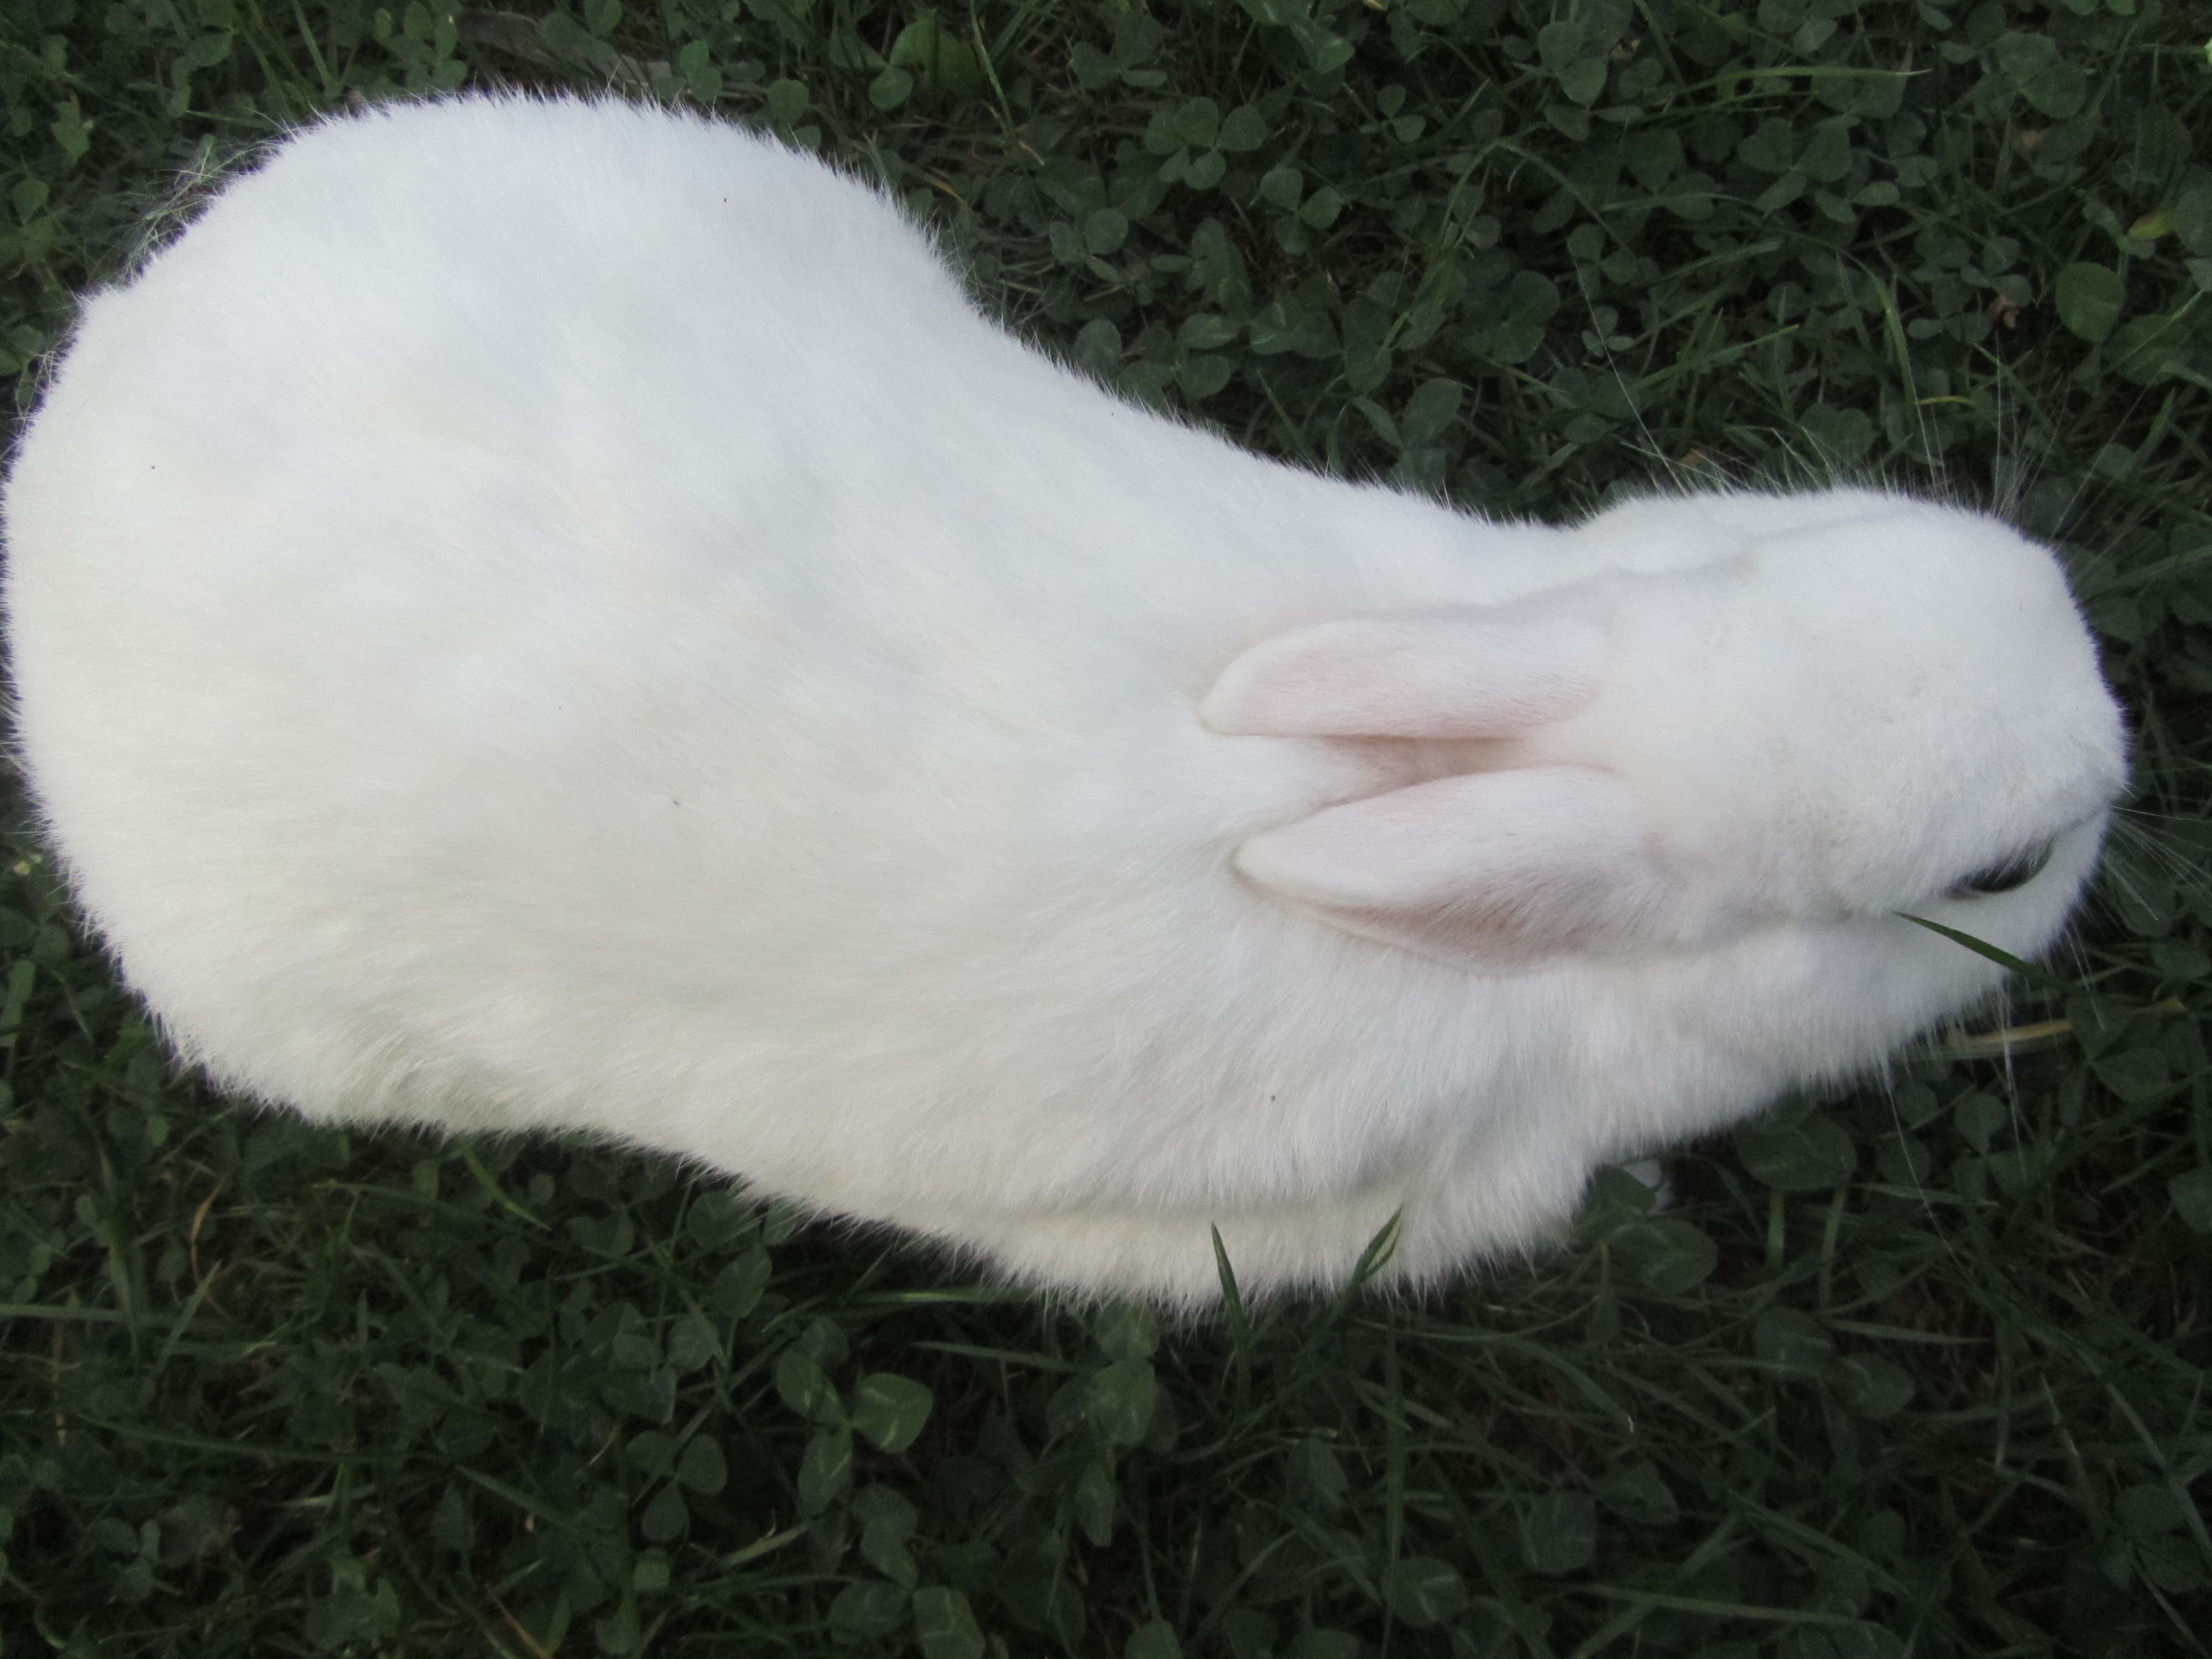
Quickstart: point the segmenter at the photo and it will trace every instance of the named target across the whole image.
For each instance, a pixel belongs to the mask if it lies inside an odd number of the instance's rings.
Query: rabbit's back
[[[1349,946],[1241,889],[1226,860],[1252,831],[1370,787],[1363,760],[1206,732],[1194,704],[1227,658],[1287,617],[1478,594],[1513,566],[1468,567],[1464,523],[1425,504],[1313,479],[1124,407],[984,323],[921,235],[880,197],[748,133],[623,108],[460,102],[319,128],[234,186],[136,283],[96,299],[11,485],[9,578],[26,756],[85,903],[180,1046],[233,1085],[330,1116],[591,1127],[713,1158],[787,1191],[921,1221],[982,1191],[1017,1209],[1071,1192],[1211,1202],[1243,1184],[1256,1140],[1284,1182],[1354,1191],[1413,1149],[1466,1068],[1447,1061],[1411,1090],[1376,1090],[1367,1036],[1397,1027],[1408,1054],[1435,1028],[1416,986],[1442,971],[1409,957],[1329,984]],[[1328,1036],[1350,994],[1366,1018],[1358,1050]]]

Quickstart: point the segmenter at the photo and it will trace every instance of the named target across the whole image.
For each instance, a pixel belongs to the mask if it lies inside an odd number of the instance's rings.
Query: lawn
[[[1874,477],[1996,506],[2064,551],[2137,734],[2136,790],[2073,940],[2003,1006],[1932,1036],[1857,1093],[1790,1102],[1739,1133],[1674,1151],[1668,1207],[1619,1171],[1601,1176],[1572,1240],[1412,1304],[1371,1296],[1242,1309],[1193,1328],[1005,1292],[883,1237],[804,1224],[668,1161],[550,1139],[469,1143],[319,1131],[225,1102],[179,1074],[82,934],[18,805],[0,893],[0,1655],[1018,1655],[1796,1659],[2203,1654],[2212,1646],[2212,1095],[2208,1095],[2212,763],[2212,11],[2144,0],[1963,5],[1842,0],[1174,0],[909,5],[903,0],[518,0],[529,12],[310,0],[4,0],[0,15],[0,363],[26,413],[76,290],[114,273],[181,195],[283,125],[355,100],[462,86],[566,86],[714,108],[881,176],[961,254],[979,295],[1017,328],[1121,387],[1274,453],[1510,514],[1565,519],[1649,483]]]

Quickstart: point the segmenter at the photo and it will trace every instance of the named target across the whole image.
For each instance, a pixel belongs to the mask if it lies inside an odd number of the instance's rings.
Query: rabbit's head
[[[2125,782],[2124,732],[2083,623],[2053,555],[1990,516],[1869,490],[1651,497],[1612,508],[1571,532],[1563,550],[1571,580],[1512,603],[1328,621],[1266,641],[1229,665],[1201,709],[1215,731],[1357,744],[1396,757],[1400,783],[1255,836],[1239,849],[1237,868],[1257,885],[1347,930],[1486,974],[1531,972],[1571,957],[1632,962],[1708,955],[1779,929],[1804,945],[1831,939],[1856,963],[1883,929],[1916,956],[1929,937],[1902,917],[1919,915],[2022,956],[2051,942],[2094,863],[2109,807]],[[1954,972],[1925,989],[1922,1023],[1985,990],[1996,970],[1969,951],[1948,945]]]

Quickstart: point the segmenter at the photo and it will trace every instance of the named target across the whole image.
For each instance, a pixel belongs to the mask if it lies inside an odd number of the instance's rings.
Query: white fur
[[[453,100],[334,120],[287,143],[126,286],[94,295],[9,482],[7,592],[22,757],[84,907],[181,1052],[231,1087],[325,1120],[588,1128],[689,1155],[820,1210],[890,1221],[973,1250],[1021,1279],[1197,1304],[1215,1294],[1214,1224],[1248,1291],[1339,1282],[1395,1212],[1404,1217],[1392,1273],[1419,1279],[1535,1239],[1570,1211],[1594,1164],[1738,1119],[1790,1085],[1854,1072],[1995,985],[1991,963],[1891,914],[1911,909],[2029,955],[2061,928],[2124,778],[2122,726],[2055,561],[1996,521],[1869,491],[1644,499],[1569,529],[1486,523],[1420,498],[1303,473],[1122,404],[987,322],[923,236],[879,193],[735,127],[621,105]],[[1965,874],[2055,835],[2051,867],[2008,896],[1947,899]]]

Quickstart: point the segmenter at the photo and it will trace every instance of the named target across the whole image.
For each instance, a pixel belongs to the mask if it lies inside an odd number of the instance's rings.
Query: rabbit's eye
[[[2011,892],[2027,884],[2045,869],[2053,852],[2053,842],[2043,842],[2022,850],[2009,859],[1970,874],[1951,889],[1948,896],[1957,900]]]

